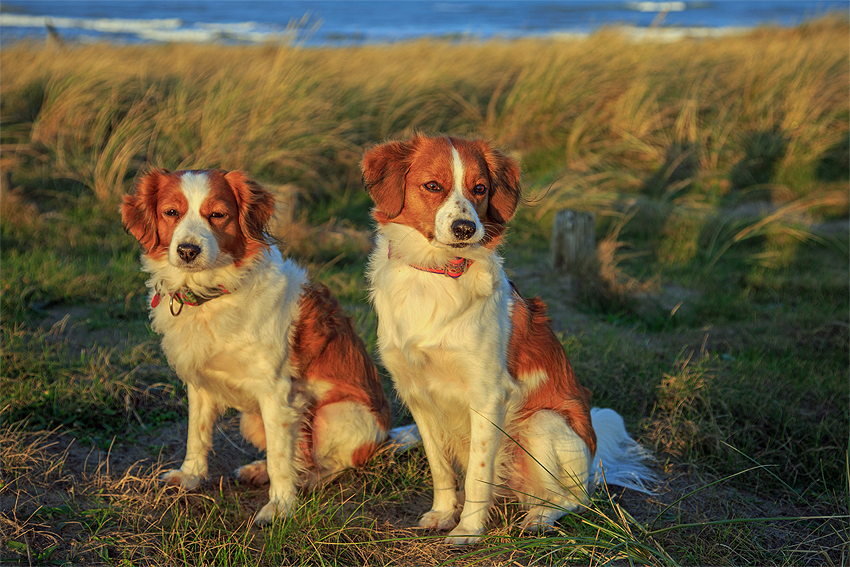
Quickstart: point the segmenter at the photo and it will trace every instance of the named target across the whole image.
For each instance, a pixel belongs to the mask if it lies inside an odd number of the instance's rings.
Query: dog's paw
[[[455,546],[459,546],[473,544],[478,542],[485,530],[483,526],[473,527],[460,524],[448,534],[448,537],[443,541],[447,544]]]
[[[255,485],[261,485],[269,483],[269,478],[267,470],[267,465],[265,460],[258,460],[246,465],[245,465],[237,469],[234,474],[239,481]]]
[[[529,510],[520,523],[519,526],[523,531],[542,534],[554,531],[556,530],[555,522],[562,513],[558,513],[558,509],[542,506],[535,506]]]
[[[447,530],[457,526],[457,512],[455,509],[447,510],[433,510],[433,509],[423,515],[419,521],[419,526],[426,529]]]
[[[284,500],[270,501],[258,512],[254,519],[254,523],[258,525],[263,525],[268,524],[277,519],[282,519],[291,516],[294,511],[296,503],[296,499],[293,495],[290,499]]]
[[[182,487],[187,490],[193,490],[200,484],[201,478],[196,475],[185,473],[178,469],[174,469],[163,474],[161,480],[164,484]]]

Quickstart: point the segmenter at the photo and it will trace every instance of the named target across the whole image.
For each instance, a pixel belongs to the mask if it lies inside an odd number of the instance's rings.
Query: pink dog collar
[[[412,267],[418,270],[430,273],[441,274],[453,278],[457,278],[463,275],[469,266],[475,261],[460,257],[457,257],[449,261],[446,265],[440,268],[431,268],[419,266],[412,264],[408,264]]]
[[[461,257],[455,257],[447,262],[443,267],[425,267],[412,264],[407,264],[411,267],[418,270],[430,273],[445,275],[454,279],[458,278],[463,275],[466,271],[474,262],[473,260]],[[390,249],[388,246],[388,258],[392,258]]]

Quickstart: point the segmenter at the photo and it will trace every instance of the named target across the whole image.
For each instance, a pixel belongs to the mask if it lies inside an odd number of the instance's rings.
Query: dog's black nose
[[[454,235],[458,240],[465,241],[471,238],[474,234],[476,230],[476,226],[475,223],[469,220],[455,220],[451,226],[452,231]]]
[[[183,261],[187,263],[191,263],[201,252],[201,248],[199,246],[192,244],[180,244],[177,248],[177,252],[179,256]]]

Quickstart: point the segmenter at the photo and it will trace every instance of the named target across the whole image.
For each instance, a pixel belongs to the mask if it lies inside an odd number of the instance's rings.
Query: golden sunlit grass
[[[850,135],[850,28],[846,17],[834,16],[789,29],[764,28],[739,36],[668,43],[634,41],[612,29],[581,40],[521,40],[483,43],[425,40],[389,45],[310,49],[291,44],[246,47],[205,45],[7,45],[0,51],[0,229],[2,233],[2,431],[2,561],[20,564],[478,564],[845,564],[850,554],[848,531],[848,306]],[[293,206],[275,233],[285,248],[340,297],[370,348],[375,344],[376,318],[367,303],[363,273],[370,240],[369,200],[360,183],[359,160],[366,146],[417,131],[485,136],[522,160],[526,201],[509,232],[504,252],[509,275],[526,295],[541,294],[581,381],[593,391],[595,403],[618,409],[637,438],[657,453],[666,479],[654,496],[599,491],[583,515],[565,517],[556,533],[535,539],[512,528],[519,512],[509,502],[498,505],[485,544],[458,552],[440,544],[442,536],[412,528],[427,506],[430,481],[423,452],[386,455],[303,498],[295,518],[265,529],[253,528],[250,519],[266,498],[265,489],[237,486],[228,472],[256,454],[239,441],[228,415],[217,432],[216,473],[194,494],[163,489],[154,478],[184,451],[185,398],[149,327],[136,243],[121,228],[117,204],[139,173],[150,167],[245,169]],[[547,263],[549,233],[555,213],[563,207],[597,213],[597,255],[580,276],[556,275]],[[394,425],[411,419],[394,400]]]
[[[354,169],[361,145],[419,129],[484,135],[543,166],[592,176],[615,162],[626,166],[617,188],[638,188],[647,172],[659,171],[658,191],[675,194],[689,184],[712,185],[739,161],[755,160],[750,169],[774,167],[779,175],[804,176],[794,193],[809,191],[805,177],[848,133],[840,125],[846,116],[847,52],[841,38],[847,33],[845,21],[826,19],[795,30],[675,44],[635,43],[613,32],[602,32],[586,40],[560,42],[528,40],[501,43],[455,44],[425,41],[389,46],[313,49],[286,46],[236,47],[177,45],[152,47],[76,46],[60,50],[22,46],[3,49],[5,121],[21,152],[55,156],[52,175],[78,180],[103,198],[109,191],[118,196],[141,163],[151,162],[170,167],[237,166],[267,177],[304,177],[311,190],[327,191],[349,181],[337,168]],[[774,147],[759,148],[752,136],[764,137],[773,132]]]

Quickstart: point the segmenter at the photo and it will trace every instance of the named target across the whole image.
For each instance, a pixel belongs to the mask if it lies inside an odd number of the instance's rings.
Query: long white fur
[[[211,447],[214,421],[225,408],[232,407],[242,411],[242,432],[248,440],[267,452],[267,463],[255,462],[236,472],[243,479],[266,478],[270,480],[269,501],[254,518],[260,524],[290,514],[296,502],[296,490],[303,468],[295,449],[307,400],[318,396],[331,385],[318,381],[293,384],[290,351],[291,332],[298,317],[302,286],[308,282],[305,271],[290,260],[284,260],[274,245],[243,266],[237,268],[230,257],[219,253],[214,234],[197,211],[210,189],[204,175],[185,174],[182,187],[190,208],[175,230],[167,258],[157,259],[142,255],[143,269],[151,274],[147,282],[151,299],[157,294],[165,294],[157,306],[151,308],[152,328],[162,336],[162,346],[169,363],[186,384],[189,401],[189,423],[186,456],[180,468],[164,474],[164,480],[192,490],[207,473],[207,457]],[[314,436],[326,444],[314,447],[314,457],[321,476],[352,466],[351,451],[367,442],[380,443],[384,435],[372,414],[363,405],[342,403],[324,407],[316,417],[320,431],[333,430],[332,434]],[[167,295],[185,287],[195,290],[206,290],[222,285],[230,292],[196,307],[184,305],[179,316],[172,316]],[[205,269],[190,272],[183,268],[175,251],[178,240],[202,245]]]
[[[591,408],[592,425],[597,435],[597,449],[592,468],[592,479],[594,486],[604,483],[620,486],[647,493],[652,493],[651,485],[658,481],[657,475],[645,465],[654,460],[652,454],[629,436],[622,417],[612,409]]]
[[[435,241],[430,242],[413,227],[391,222],[380,225],[369,265],[370,295],[378,316],[378,346],[381,357],[418,426],[429,461],[434,484],[433,507],[419,520],[422,528],[453,529],[445,541],[456,545],[476,542],[483,533],[494,495],[494,485],[502,485],[518,473],[509,466],[511,447],[501,431],[515,439],[522,438],[523,448],[532,455],[527,492],[514,495],[530,507],[522,526],[531,530],[551,526],[562,514],[586,504],[601,463],[609,483],[624,479],[636,487],[653,478],[649,471],[632,458],[638,456],[619,416],[614,411],[595,412],[594,425],[599,421],[599,450],[593,463],[587,446],[559,415],[543,410],[526,420],[520,431],[515,417],[529,389],[546,376],[524,376],[517,382],[507,372],[506,354],[511,332],[512,290],[503,269],[500,255],[475,243],[483,237],[482,223],[462,192],[463,166],[457,151],[453,149],[454,188],[435,214]],[[416,269],[412,265],[441,266],[458,254],[449,224],[456,218],[474,219],[477,229],[471,246],[463,249],[462,256],[475,261],[461,278],[453,279]],[[458,523],[454,462],[466,474],[464,486],[465,499]]]

